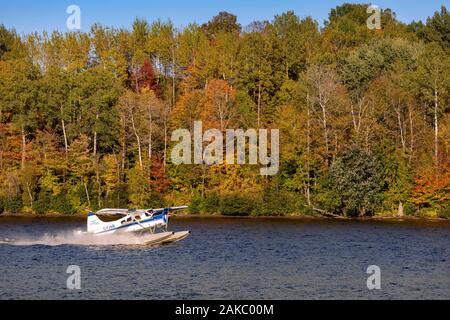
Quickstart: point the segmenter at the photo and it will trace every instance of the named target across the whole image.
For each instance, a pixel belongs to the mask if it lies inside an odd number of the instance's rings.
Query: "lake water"
[[[0,244],[0,299],[235,299],[450,299],[450,222],[381,222],[309,221],[285,219],[174,219],[170,227],[174,230],[192,230],[192,235],[181,242],[164,247],[154,248],[131,246],[106,247],[74,241],[74,231],[86,229],[84,221],[69,219],[56,220],[42,219],[35,220],[0,218],[0,239],[10,238],[20,241],[20,245]],[[68,265],[78,265],[81,269],[81,291],[72,291],[66,288]],[[381,290],[370,291],[367,287],[367,267],[374,264],[381,268]]]

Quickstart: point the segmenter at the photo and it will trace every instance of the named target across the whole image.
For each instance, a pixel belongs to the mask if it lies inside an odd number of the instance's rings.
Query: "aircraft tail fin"
[[[87,221],[87,232],[90,233],[97,233],[103,230],[102,227],[104,223],[93,213],[89,213]]]

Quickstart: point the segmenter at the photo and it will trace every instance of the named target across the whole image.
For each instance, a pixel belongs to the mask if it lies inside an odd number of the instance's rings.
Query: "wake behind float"
[[[187,205],[181,207],[177,207],[154,209],[142,209],[138,210],[134,209],[103,209],[95,213],[92,212],[88,214],[87,223],[87,233],[100,236],[131,233],[140,233],[142,238],[142,243],[146,245],[164,245],[173,243],[185,239],[190,235],[190,231],[176,232],[168,232],[169,218],[171,212],[188,209]],[[114,219],[109,222],[103,221]],[[100,217],[104,218],[101,221]]]

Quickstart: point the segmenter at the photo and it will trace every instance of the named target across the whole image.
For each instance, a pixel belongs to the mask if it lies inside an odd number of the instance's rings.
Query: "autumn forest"
[[[150,21],[138,17],[129,29],[117,29],[95,24],[89,32],[60,32],[20,35],[0,24],[0,214],[76,214],[107,207],[142,208],[189,204],[191,214],[253,215],[257,216],[320,215],[349,217],[386,216],[450,217],[450,14],[444,6],[427,20],[406,24],[397,20],[394,11],[382,9],[380,30],[367,27],[367,5],[345,4],[330,10],[328,19],[323,24],[312,17],[301,18],[292,11],[281,13],[269,21],[257,21],[247,26],[240,25],[235,15],[223,11],[204,24],[192,24],[180,29],[169,21]],[[199,119],[206,128],[228,129],[280,129],[280,169],[276,176],[262,176],[258,165],[174,165],[170,156],[174,143],[171,139],[172,131],[181,128],[191,129]]]

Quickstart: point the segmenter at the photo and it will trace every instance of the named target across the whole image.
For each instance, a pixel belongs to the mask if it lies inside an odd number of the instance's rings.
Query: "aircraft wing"
[[[133,212],[127,209],[103,209],[97,212],[96,213],[97,216],[126,216]]]
[[[156,212],[161,212],[165,211],[170,212],[188,209],[188,207],[186,206],[183,206],[179,207],[164,208],[154,209],[143,209],[139,210],[131,209],[114,209],[110,208],[106,209],[103,209],[97,212],[96,213],[97,216],[124,216],[138,214],[145,212],[151,211]]]

